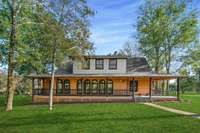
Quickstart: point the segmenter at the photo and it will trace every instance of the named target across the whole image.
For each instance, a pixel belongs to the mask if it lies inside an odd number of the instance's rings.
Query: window
[[[57,83],[57,95],[62,95],[62,80],[58,80]]]
[[[70,81],[68,80],[64,80],[64,93],[65,95],[70,94]]]
[[[90,92],[90,80],[85,80],[84,83],[84,92],[85,94],[89,94]]]
[[[138,80],[133,80],[131,81],[130,82],[130,90],[132,93],[133,89],[134,89],[136,93],[138,90]],[[133,88],[133,87],[134,87],[135,88]]]
[[[96,80],[92,80],[92,93],[95,93],[93,94],[97,93],[98,85],[98,81]]]
[[[101,94],[105,94],[105,80],[100,80],[99,83],[99,93]]]
[[[82,80],[77,80],[77,92],[78,94],[82,94]]]
[[[107,80],[107,92],[108,94],[112,94],[113,92],[113,81],[111,80]]]
[[[86,58],[83,62],[82,69],[90,69],[90,59]]]
[[[43,80],[41,79],[34,79],[34,88],[37,89],[43,89]]]
[[[95,62],[95,68],[98,69],[104,69],[104,60],[102,59],[96,59]]]
[[[117,69],[117,59],[109,59],[109,69]]]

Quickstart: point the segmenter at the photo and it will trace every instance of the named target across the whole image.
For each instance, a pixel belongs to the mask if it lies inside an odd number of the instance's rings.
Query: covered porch
[[[93,102],[139,102],[162,101],[170,101],[179,100],[180,96],[179,97],[180,85],[180,79],[184,77],[176,76],[165,76],[161,75],[151,76],[111,76],[107,77],[101,76],[97,76],[93,77],[89,76],[87,77],[85,76],[83,77],[79,75],[78,77],[74,76],[73,77],[69,76],[61,76],[57,75],[55,78],[53,98],[54,103],[70,103]],[[49,74],[48,76],[38,76],[32,77],[32,83],[33,88],[32,91],[33,99],[33,103],[47,103],[49,98],[49,91],[51,79]],[[172,80],[170,79],[176,80],[177,84],[176,85],[176,89],[167,93],[161,88],[155,88],[156,83],[161,82],[165,80]]]

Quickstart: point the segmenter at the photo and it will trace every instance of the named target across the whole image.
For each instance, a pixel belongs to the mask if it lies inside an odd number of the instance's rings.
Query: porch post
[[[152,89],[152,78],[150,76],[149,81],[149,98],[151,101]]]
[[[34,91],[34,78],[32,78],[32,103],[33,101],[33,97],[35,92]]]
[[[181,79],[177,78],[177,99],[179,102],[180,98],[180,93],[179,95],[180,91],[180,80]]]
[[[131,87],[132,91],[132,99],[135,103],[135,85],[134,76],[131,83],[132,85],[132,89]]]
[[[108,79],[106,76],[106,83],[105,81],[106,85],[106,96],[108,96],[108,85],[107,87],[108,83],[107,81]]]
[[[84,79],[82,77],[81,82],[81,90],[80,95],[83,96],[84,94]]]

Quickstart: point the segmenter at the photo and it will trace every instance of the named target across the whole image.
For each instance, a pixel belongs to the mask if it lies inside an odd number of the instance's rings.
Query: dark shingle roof
[[[71,62],[67,62],[65,65],[65,66],[58,68],[55,73],[56,75],[60,75],[73,74],[73,62],[69,61]]]
[[[151,72],[151,69],[148,63],[144,57],[131,57],[133,58],[128,58],[127,61],[127,73],[140,72]]]

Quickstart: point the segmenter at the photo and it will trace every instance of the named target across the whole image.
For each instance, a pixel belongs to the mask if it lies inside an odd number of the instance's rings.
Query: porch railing
[[[55,90],[54,90],[53,94],[55,95],[53,96],[131,96],[132,94],[133,93],[129,90],[121,90],[105,91],[89,91],[91,92],[78,91],[74,89],[74,90],[67,91],[60,93]],[[33,95],[35,95],[48,96],[49,94],[49,90],[47,89],[33,89],[32,92]]]
[[[72,90],[58,92],[55,90],[54,89],[53,95],[56,96],[132,96],[132,92],[131,91],[126,89],[127,90],[123,89],[124,90],[113,89],[112,91],[108,91],[104,90],[106,91],[99,90],[91,91],[93,90],[87,91],[78,91],[74,89],[70,89]],[[169,96],[169,95],[171,96],[176,95],[176,91],[171,91],[173,90],[166,92],[168,91],[162,91],[156,90],[158,91],[152,90],[152,96]],[[35,95],[48,96],[49,94],[49,90],[47,89],[33,89],[32,92],[33,95]],[[146,93],[144,94],[136,93],[134,94],[139,96],[143,95],[147,96],[150,94]]]
[[[169,91],[163,90],[152,90],[152,96],[174,96],[178,93],[177,92],[176,90],[167,90]]]

